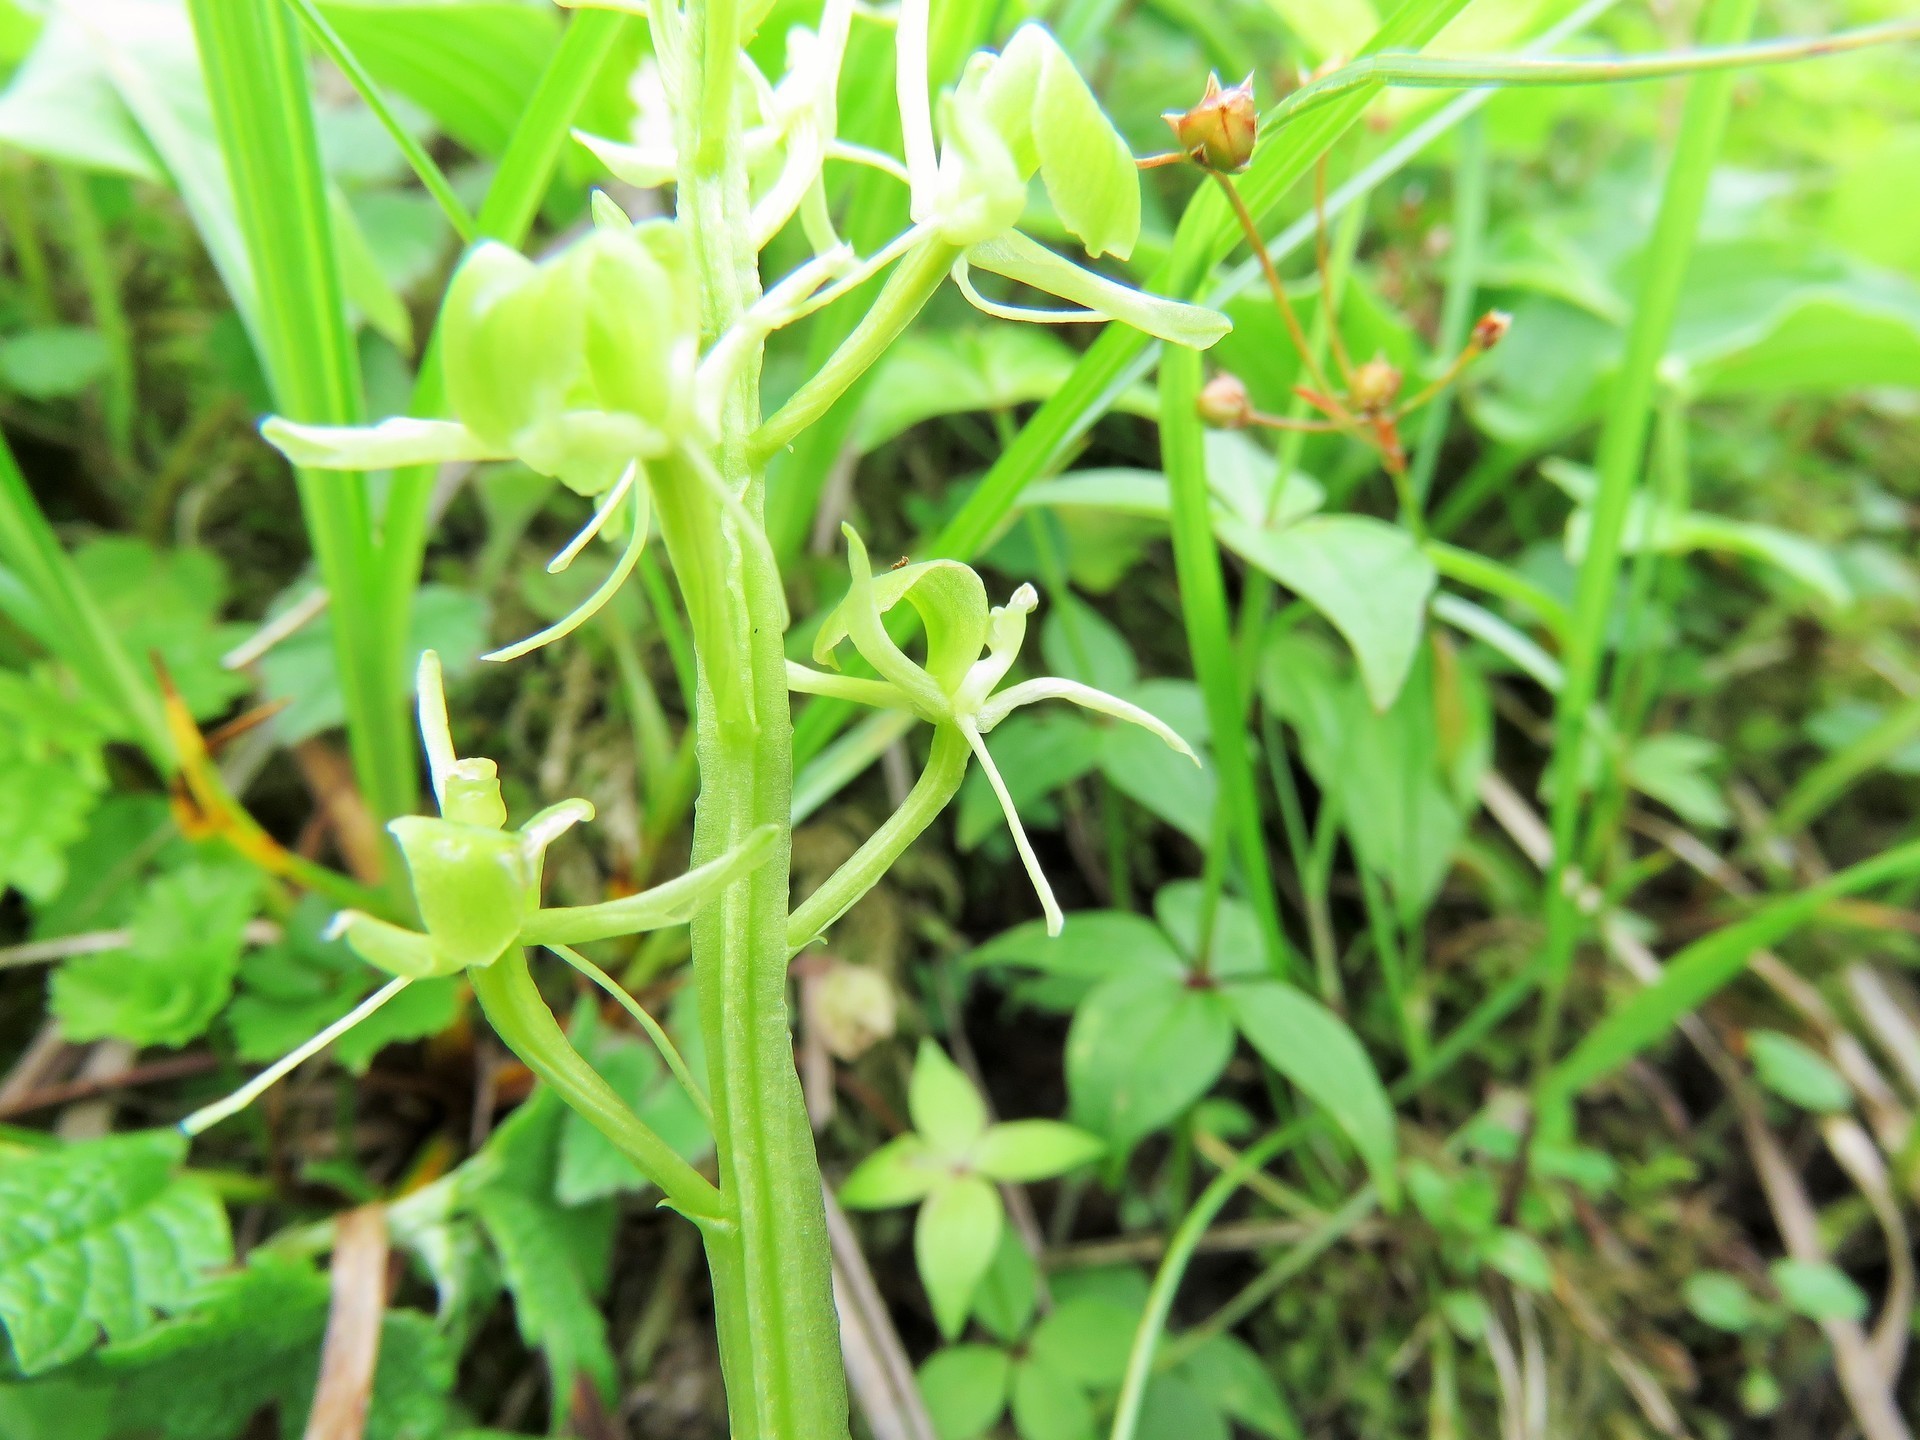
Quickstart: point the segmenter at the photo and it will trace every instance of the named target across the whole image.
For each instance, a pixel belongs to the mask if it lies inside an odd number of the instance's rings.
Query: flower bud
[[[659,221],[623,231],[600,230],[583,242],[569,258],[581,270],[586,311],[586,362],[599,409],[632,414],[656,429],[670,433],[682,429],[690,412],[697,355],[696,322],[689,299],[695,292],[684,234],[675,224]]]
[[[458,267],[444,301],[441,334],[448,402],[458,420],[493,448],[510,451],[515,434],[561,407],[580,370],[582,307],[555,284],[556,270],[537,265],[505,245],[487,241],[473,250]]]
[[[1226,173],[1239,173],[1251,162],[1257,136],[1258,114],[1254,98],[1251,73],[1241,84],[1223,89],[1216,72],[1210,75],[1200,102],[1185,112],[1166,112],[1163,117],[1172,129],[1180,149],[1203,168]]]
[[[1400,370],[1382,357],[1377,356],[1355,368],[1350,397],[1354,408],[1364,415],[1375,415],[1385,412],[1399,395],[1403,377]]]
[[[439,955],[462,966],[492,964],[516,940],[528,916],[538,907],[539,859],[519,833],[422,816],[398,818],[389,825],[409,869],[414,895],[425,929]]]
[[[1512,324],[1512,316],[1506,312],[1495,309],[1487,312],[1475,323],[1471,335],[1471,345],[1474,350],[1484,353],[1493,349],[1505,336]]]
[[[1223,429],[1240,429],[1251,423],[1253,409],[1249,393],[1244,383],[1236,375],[1223,371],[1213,376],[1203,387],[1199,395],[1196,408],[1201,420],[1208,425]]]

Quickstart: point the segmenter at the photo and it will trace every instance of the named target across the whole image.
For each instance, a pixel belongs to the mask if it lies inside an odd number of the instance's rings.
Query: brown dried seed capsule
[[[1390,407],[1399,394],[1403,379],[1401,371],[1380,355],[1356,367],[1353,375],[1350,399],[1355,409],[1363,414],[1372,415],[1383,413]]]
[[[1483,353],[1494,348],[1505,336],[1512,324],[1512,317],[1508,313],[1496,309],[1487,311],[1475,324],[1472,333],[1472,346]]]
[[[1251,74],[1237,86],[1222,87],[1217,73],[1211,73],[1201,100],[1186,112],[1168,112],[1163,115],[1175,135],[1179,148],[1203,168],[1233,174],[1245,169],[1251,160],[1257,136],[1258,117]]]
[[[1249,393],[1244,383],[1235,375],[1224,371],[1217,374],[1204,385],[1197,399],[1196,410],[1203,422],[1216,428],[1229,429],[1243,428],[1251,423],[1253,410]]]

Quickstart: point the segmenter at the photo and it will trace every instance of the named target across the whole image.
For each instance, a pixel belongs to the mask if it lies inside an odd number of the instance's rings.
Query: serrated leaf
[[[157,653],[196,720],[215,717],[250,687],[247,675],[224,668],[220,658],[249,633],[247,626],[219,621],[229,586],[225,563],[212,551],[194,547],[159,549],[138,538],[116,535],[91,540],[74,551],[74,563],[89,592],[126,649],[146,670],[149,652]]]
[[[202,1034],[229,999],[239,965],[245,925],[255,912],[260,888],[259,872],[236,862],[195,861],[150,883],[134,911],[128,948],[67,960],[55,974],[50,1004],[69,1040],[117,1037],[137,1044],[181,1046]]]
[[[0,891],[13,886],[35,902],[49,900],[68,883],[68,853],[84,836],[90,816],[107,783],[102,748],[105,732],[87,707],[62,694],[45,676],[0,670],[0,773],[5,773],[8,803],[0,806]]]
[[[1392,1105],[1368,1055],[1349,1027],[1329,1010],[1293,987],[1274,980],[1230,985],[1225,992],[1237,1027],[1267,1063],[1327,1112],[1357,1148],[1386,1204],[1392,1207],[1397,1198],[1395,1119]]]
[[[175,1172],[186,1151],[184,1138],[170,1132],[146,1132],[10,1159],[0,1169],[0,1316],[21,1371],[33,1375],[83,1354],[101,1340],[128,1340],[151,1324],[156,1312],[178,1306],[192,1293],[203,1271],[228,1261],[231,1251],[224,1210],[208,1188]]]
[[[546,1355],[550,1377],[550,1413],[556,1429],[569,1408],[575,1378],[585,1374],[604,1396],[611,1394],[616,1371],[605,1316],[595,1298],[605,1277],[615,1211],[608,1202],[565,1208],[552,1199],[564,1107],[550,1091],[540,1090],[493,1134],[466,1200],[499,1258],[503,1280],[513,1296],[516,1322],[525,1343]]]
[[[112,1387],[118,1436],[140,1435],[141,1440],[230,1440],[267,1404],[277,1408],[282,1434],[297,1433],[311,1408],[328,1312],[328,1280],[308,1263],[257,1253],[246,1268],[208,1279],[183,1313],[132,1343],[103,1351],[92,1373]],[[444,1433],[452,1417],[449,1398],[456,1355],[427,1319],[408,1311],[389,1311],[383,1319],[378,1361],[363,1434],[366,1440],[433,1440]]]
[[[918,1386],[939,1440],[976,1440],[998,1420],[1006,1405],[1009,1368],[1007,1353],[991,1346],[969,1344],[945,1347],[932,1353],[917,1371]]]
[[[950,1179],[933,1192],[922,1205],[915,1224],[915,1260],[942,1336],[950,1339],[959,1334],[972,1305],[975,1290],[991,1264],[1004,1222],[1003,1204],[993,1185],[975,1175]]]
[[[713,1139],[701,1114],[649,1043],[622,1037],[610,1037],[593,1052],[594,1067],[639,1118],[683,1158],[695,1164],[711,1152]],[[569,1109],[562,1120],[554,1197],[564,1205],[576,1205],[618,1194],[645,1192],[652,1187],[631,1160],[619,1152],[609,1139],[577,1112]]]
[[[290,922],[280,942],[254,950],[242,959],[238,974],[238,994],[226,1012],[240,1058],[257,1062],[275,1060],[354,1008],[386,979],[354,954],[344,942],[322,938],[332,910],[315,897],[306,897]],[[331,1057],[353,1073],[363,1073],[377,1053],[388,1044],[437,1034],[452,1024],[459,1011],[459,988],[450,976],[417,981],[333,1044]]]

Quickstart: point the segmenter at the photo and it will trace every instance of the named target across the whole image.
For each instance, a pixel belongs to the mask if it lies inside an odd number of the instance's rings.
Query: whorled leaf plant
[[[1142,726],[1190,756],[1185,742],[1153,714],[1070,680],[1036,678],[1005,686],[1037,598],[1029,586],[995,609],[973,570],[942,560],[876,575],[850,529],[851,590],[823,627],[811,667],[787,661],[785,591],[764,527],[764,465],[874,365],[947,277],[985,313],[1018,321],[1117,320],[1174,343],[1204,348],[1229,328],[1218,313],[1143,293],[1047,250],[1018,231],[1033,179],[1090,257],[1128,255],[1141,227],[1136,162],[1063,50],[1043,27],[1023,25],[1002,51],[974,55],[951,94],[928,92],[928,0],[903,0],[897,22],[897,96],[905,145],[899,159],[838,142],[834,98],[855,0],[827,0],[818,28],[789,37],[789,74],[769,80],[743,48],[768,8],[757,0],[666,0],[647,6],[662,107],[640,145],[594,142],[595,152],[637,184],[674,186],[674,218],[636,223],[598,195],[593,232],[538,264],[493,242],[469,251],[448,288],[440,332],[450,418],[331,428],[270,419],[265,436],[305,469],[346,471],[509,456],[595,500],[592,519],[553,563],[567,565],[599,534],[620,546],[608,578],[571,616],[490,658],[506,661],[569,634],[622,584],[657,526],[686,604],[698,659],[695,725],[701,784],[691,869],[685,877],[628,899],[565,910],[539,905],[544,850],[592,808],[567,800],[510,830],[492,761],[457,758],[434,660],[421,667],[421,728],[440,815],[394,822],[422,929],[348,912],[337,927],[359,954],[397,979],[234,1097],[188,1120],[192,1132],[218,1121],[416,977],[463,973],[514,1052],[618,1145],[702,1231],[711,1270],[732,1433],[740,1440],[826,1440],[849,1433],[817,1162],[793,1065],[786,996],[788,962],[867,892],[954,796],[971,758],[986,770],[1054,931],[1062,921],[983,738],[1015,707],[1057,697]],[[574,1050],[534,985],[522,949],[545,945],[609,988],[654,1035],[676,1074],[686,1070],[651,1018],[570,945],[690,919],[719,1173],[716,1184],[678,1159]],[[814,895],[792,908],[788,877],[792,775],[790,691],[843,697],[917,716],[934,727],[927,769],[901,807]],[[843,344],[776,414],[763,421],[759,370],[766,337],[889,271],[887,281]],[[909,187],[911,225],[867,256],[840,240],[822,174],[828,158],[878,166]],[[972,280],[982,270],[1059,297],[1075,308],[1041,311],[986,299]],[[885,631],[885,613],[905,599],[929,634],[924,663],[910,658]],[[761,250],[795,228],[813,254],[785,277],[762,277]],[[834,674],[834,651],[847,640],[880,678]]]

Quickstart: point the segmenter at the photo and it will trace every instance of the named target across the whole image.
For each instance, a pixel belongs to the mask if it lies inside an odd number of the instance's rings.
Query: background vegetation
[[[1405,483],[1348,436],[1202,429],[1195,396],[1223,368],[1265,413],[1304,415],[1301,364],[1251,260],[1182,216],[1229,217],[1191,167],[1147,172],[1135,278],[1224,307],[1236,328],[1202,359],[1125,332],[990,324],[949,290],[854,394],[771,466],[768,522],[787,569],[797,659],[846,584],[840,521],[854,519],[876,555],[973,559],[996,595],[1036,585],[1038,670],[1094,683],[1156,712],[1203,753],[1199,773],[1149,735],[1078,712],[1022,712],[991,743],[1070,919],[1050,943],[984,777],[796,970],[797,1054],[828,1177],[855,1216],[833,1229],[858,1417],[877,1436],[1165,1437],[1907,1436],[1920,1402],[1911,1368],[1920,1091],[1920,561],[1920,53],[1912,47],[1636,87],[1365,94],[1296,122],[1291,156],[1245,178],[1311,340],[1433,378],[1489,306],[1512,314],[1507,339],[1405,426]],[[378,978],[323,931],[332,912],[388,882],[380,823],[418,804],[406,686],[421,648],[444,657],[462,751],[499,758],[514,813],[585,794],[602,822],[550,856],[551,904],[628,894],[683,868],[694,789],[688,637],[657,550],[591,625],[508,669],[477,658],[571,609],[604,571],[545,569],[586,503],[512,463],[297,484],[255,427],[272,410],[343,422],[431,403],[437,304],[468,227],[540,251],[585,226],[591,186],[647,211],[570,132],[642,140],[659,115],[640,21],[511,0],[349,0],[295,5],[313,54],[252,85],[228,71],[250,38],[194,49],[246,8],[159,0],[0,0],[0,973],[0,1432],[11,1440],[332,1435],[718,1436],[725,1420],[698,1246],[622,1157],[503,1054],[458,978],[425,981],[188,1156],[167,1128],[374,991]],[[941,0],[935,64],[1047,20],[1141,156],[1214,68],[1272,97],[1418,13],[1310,0],[1071,0],[1039,8]],[[1665,50],[1895,19],[1898,4],[1475,0],[1431,48],[1441,54]],[[954,1272],[868,1158],[989,1120],[1068,1119],[1101,1145],[1004,1167],[1003,1213],[984,1276]],[[795,892],[810,891],[890,812],[917,767],[904,726],[819,699],[797,709]],[[703,1119],[623,1012],[552,976],[549,996],[606,1077],[691,1161],[709,1158]],[[592,952],[698,1057],[683,929]],[[858,23],[841,94],[843,135],[894,148],[890,34]],[[833,169],[842,228],[871,249],[905,218],[895,180]],[[767,388],[790,393],[852,323],[835,309],[776,338]],[[331,241],[350,327],[256,257]],[[290,179],[267,142],[303,114],[243,102],[310,91],[324,176]],[[1274,972],[1320,998],[1362,1043],[1303,1027],[1278,994],[1212,983]],[[771,63],[819,7],[781,0],[754,45]],[[429,195],[368,95],[451,182]],[[1330,216],[1315,226],[1311,161],[1324,145]]]

